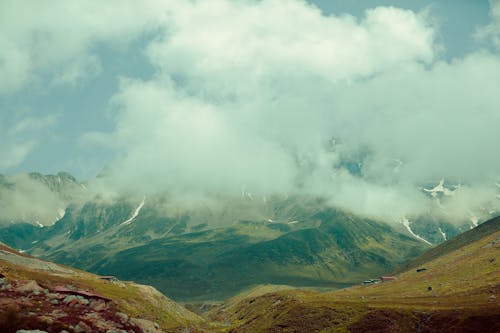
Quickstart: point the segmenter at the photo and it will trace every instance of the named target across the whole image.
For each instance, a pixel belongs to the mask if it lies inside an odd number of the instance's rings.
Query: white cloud
[[[478,28],[475,35],[476,38],[482,41],[490,42],[497,47],[500,47],[500,0],[489,0],[490,4],[490,16],[492,21],[489,25],[483,26]]]
[[[100,63],[94,52],[99,42],[110,46],[126,43],[137,37],[149,27],[155,27],[155,19],[156,13],[152,5],[153,1],[146,1],[139,4],[135,1],[89,1],[83,2],[75,0],[63,1],[54,0],[44,1],[30,0],[24,1],[6,0],[0,2],[0,47],[1,51],[0,56],[0,94],[11,93],[43,79],[45,84],[74,84],[99,73]]]
[[[20,165],[27,157],[41,142],[41,138],[47,139],[47,135],[57,122],[57,115],[49,115],[41,117],[34,117],[25,114],[15,117],[10,121],[0,118],[0,157],[0,168],[8,169]]]
[[[128,189],[239,193],[241,186],[258,193],[299,191],[329,196],[333,204],[368,215],[394,219],[410,214],[417,215],[435,209],[434,203],[420,192],[419,185],[444,178],[465,184],[470,191],[462,191],[442,205],[457,206],[472,196],[483,200],[474,200],[468,210],[487,205],[492,194],[490,179],[498,177],[500,158],[494,149],[500,137],[495,127],[500,119],[496,82],[500,74],[500,60],[497,54],[479,51],[449,63],[436,58],[441,46],[435,44],[436,28],[425,14],[389,7],[371,8],[361,20],[348,15],[326,17],[315,7],[300,1],[174,1],[151,1],[144,2],[129,1],[85,2],[70,1],[28,2],[4,1],[0,6],[1,49],[6,50],[0,57],[1,92],[12,92],[48,74],[52,84],[78,82],[102,70],[95,48],[100,43],[124,46],[147,31],[156,33],[143,50],[156,70],[154,78],[147,81],[133,78],[123,79],[119,90],[113,99],[111,115],[117,124],[113,133],[89,133],[81,141],[104,144],[117,154],[114,177],[118,184]],[[493,1],[488,37],[498,28],[498,1]],[[347,160],[359,167],[359,174],[350,174],[344,167]],[[10,150],[12,156],[24,156],[22,145],[18,144],[19,153]],[[25,20],[10,14],[23,12],[30,17]],[[334,137],[341,144],[329,145]]]
[[[124,80],[113,104],[116,131],[103,139],[122,153],[115,166],[118,183],[143,190],[162,189],[176,192],[196,189],[201,192],[228,191],[236,194],[243,185],[250,191],[260,193],[297,191],[328,196],[333,204],[364,214],[393,220],[406,215],[418,215],[441,209],[417,188],[423,184],[444,178],[466,184],[482,193],[467,209],[477,209],[494,199],[490,179],[496,175],[500,161],[492,143],[500,140],[494,125],[500,123],[498,109],[500,105],[494,86],[500,72],[500,60],[497,55],[481,51],[450,63],[435,59],[434,29],[424,15],[394,8],[381,7],[367,11],[364,19],[358,21],[350,16],[323,16],[316,8],[297,1],[265,1],[256,3],[213,1],[205,2],[175,3],[168,17],[166,33],[148,46],[147,53],[157,69],[157,77],[150,81]],[[346,159],[360,154],[361,175],[351,175],[342,166]],[[463,191],[440,204],[455,208],[470,191]],[[343,142],[329,148],[328,143],[333,136]],[[402,164],[396,168],[394,160],[400,160]]]

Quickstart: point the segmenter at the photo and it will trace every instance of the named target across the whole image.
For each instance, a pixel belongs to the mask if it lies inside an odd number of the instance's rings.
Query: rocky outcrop
[[[109,300],[91,297],[87,298],[81,295],[75,287],[75,295],[68,292],[57,292],[58,288],[52,289],[42,287],[43,283],[31,280],[10,281],[5,277],[0,279],[0,332],[6,333],[33,332],[61,333],[65,331],[69,333],[116,332],[147,332],[158,333],[163,332],[157,324],[144,319],[131,318],[127,315],[118,311],[115,305]]]

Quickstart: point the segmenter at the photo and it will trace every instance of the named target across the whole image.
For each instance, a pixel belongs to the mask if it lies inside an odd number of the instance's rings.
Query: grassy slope
[[[456,250],[481,239],[500,229],[500,216],[483,223],[472,230],[474,232],[466,232],[455,237],[449,241],[441,244],[433,248],[406,264],[398,268],[396,272],[402,272],[410,268],[415,267]]]
[[[71,285],[80,289],[86,290],[97,293],[112,299],[118,311],[123,312],[132,317],[144,318],[158,323],[164,329],[171,330],[180,327],[192,327],[203,326],[203,319],[167,298],[151,287],[133,283],[117,282],[109,282],[101,280],[96,275],[66,267],[62,267],[66,270],[71,270],[69,274],[54,273],[46,270],[36,269],[16,264],[8,261],[0,260],[0,271],[6,275],[9,280],[36,280],[45,287],[49,288],[56,285]],[[0,250],[10,252],[28,258],[33,258],[26,255],[20,254],[0,243]]]
[[[289,284],[297,286],[323,286],[338,287],[357,283],[373,274],[379,274],[392,269],[401,262],[417,255],[425,249],[425,244],[396,232],[386,225],[333,210],[325,210],[314,217],[321,225],[315,228],[297,230],[284,233],[275,229],[276,225],[251,222],[241,222],[230,228],[198,232],[155,240],[145,245],[124,250],[95,263],[89,269],[104,274],[112,273],[121,277],[153,285],[175,299],[184,301],[221,299],[229,297],[250,286],[269,283],[276,284]]]
[[[210,319],[231,323],[231,332],[265,332],[269,331],[286,332],[413,332],[496,332],[500,331],[500,270],[499,266],[500,234],[498,223],[494,222],[494,227],[490,224],[488,233],[479,228],[476,234],[474,230],[465,236],[471,241],[463,242],[463,237],[444,246],[443,255],[438,255],[434,250],[433,259],[424,264],[428,271],[417,273],[414,268],[398,275],[398,280],[369,286],[358,286],[329,293],[321,293],[309,291],[283,291],[257,296],[242,297],[241,302],[227,304],[209,313]],[[433,291],[427,290],[430,285]]]

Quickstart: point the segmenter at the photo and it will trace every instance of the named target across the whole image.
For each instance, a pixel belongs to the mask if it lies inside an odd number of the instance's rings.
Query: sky
[[[0,173],[11,174],[34,171],[52,174],[64,169],[82,180],[92,179],[104,169],[111,170],[111,183],[117,188],[130,191],[225,192],[238,194],[242,187],[259,194],[300,192],[329,196],[336,205],[378,216],[389,209],[397,216],[417,214],[430,209],[421,188],[444,180],[461,188],[447,204],[462,217],[472,210],[499,205],[495,198],[499,177],[500,155],[495,143],[500,142],[500,99],[496,88],[500,72],[500,0],[386,1],[301,1],[297,0],[243,1],[178,1],[174,0],[120,1],[1,1],[0,9]]]

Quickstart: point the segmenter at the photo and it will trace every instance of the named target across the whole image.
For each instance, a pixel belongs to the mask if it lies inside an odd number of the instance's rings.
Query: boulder
[[[164,331],[158,328],[157,327],[154,322],[144,319],[134,318],[130,318],[130,322],[138,327],[142,332],[147,333],[163,333]]]
[[[39,286],[37,282],[33,280],[28,280],[26,281],[19,281],[15,291],[22,293],[41,292],[45,289]]]

